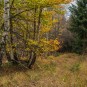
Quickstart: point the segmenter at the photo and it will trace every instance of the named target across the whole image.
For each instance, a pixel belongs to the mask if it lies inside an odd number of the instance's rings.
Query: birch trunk
[[[14,59],[14,57],[11,43],[10,36],[11,38],[10,31],[10,9],[9,0],[4,0],[4,36],[3,34],[4,38],[4,41],[6,45],[8,44],[9,45],[10,53],[10,58],[13,59]]]

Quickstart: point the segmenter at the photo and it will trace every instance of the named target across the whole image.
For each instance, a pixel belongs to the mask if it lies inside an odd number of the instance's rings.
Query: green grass
[[[0,87],[87,87],[87,55],[80,55],[69,53],[65,54],[62,54],[57,57],[49,56],[51,57],[45,58],[40,58],[42,57],[38,58],[38,59],[35,65],[32,70],[27,69],[22,66],[11,66],[11,64],[7,64],[3,65],[3,68],[0,68]],[[82,59],[83,58],[85,59]]]

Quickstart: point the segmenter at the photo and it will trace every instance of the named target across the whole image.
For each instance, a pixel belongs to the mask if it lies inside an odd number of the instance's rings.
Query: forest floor
[[[36,63],[34,67],[30,70],[20,65],[21,66],[11,66],[10,64],[6,64],[1,68],[0,69],[0,87],[87,87],[87,55],[79,55],[72,53],[67,53],[63,54],[60,54],[60,55],[56,57],[50,56],[46,58],[41,58],[43,57],[38,58]]]

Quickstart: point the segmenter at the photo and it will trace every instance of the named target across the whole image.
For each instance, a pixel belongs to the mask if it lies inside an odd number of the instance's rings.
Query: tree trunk
[[[38,21],[37,30],[37,39],[39,43],[40,37],[40,30],[41,20],[42,12],[42,8],[40,6],[39,13]]]
[[[30,57],[28,62],[28,66],[30,70],[34,64],[36,60],[36,53],[32,51],[30,53]]]
[[[5,54],[9,54],[10,56],[9,57],[10,61],[11,60],[15,59],[14,58],[12,47],[11,41],[10,28],[10,9],[9,0],[4,0],[4,35],[3,33],[4,41],[3,41],[5,44],[5,52],[6,50]],[[10,55],[9,52],[7,52],[6,45],[9,45],[9,48],[7,49],[10,49]],[[6,55],[7,57],[8,58],[8,55]],[[10,58],[11,58],[12,59],[10,59]],[[9,60],[8,60],[8,61],[9,61]]]
[[[6,39],[8,39],[9,25],[9,19],[8,21],[9,17],[9,0],[4,0],[4,27],[1,27],[4,29],[2,35],[1,41],[0,46],[1,44],[0,49],[1,49],[0,52],[0,66],[2,63],[2,58],[5,53],[6,55],[6,41],[7,43]]]

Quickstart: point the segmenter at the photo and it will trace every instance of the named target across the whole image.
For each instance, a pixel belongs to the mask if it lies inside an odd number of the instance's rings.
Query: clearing
[[[4,67],[0,69],[0,87],[87,87],[87,55],[79,55],[72,53],[65,53],[67,54],[62,54],[57,57],[50,56],[47,58],[38,58],[36,63],[32,70],[27,69],[22,66],[11,66],[10,64],[6,64],[2,66]]]

